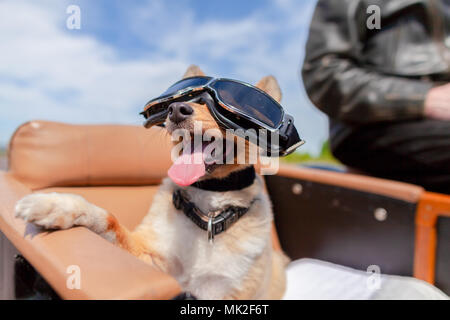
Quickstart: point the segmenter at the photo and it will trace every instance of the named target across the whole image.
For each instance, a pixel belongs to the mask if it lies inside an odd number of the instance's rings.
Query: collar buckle
[[[229,208],[222,214],[224,218],[224,229],[227,230],[231,225],[237,221],[239,217],[235,209],[234,211],[233,208]]]

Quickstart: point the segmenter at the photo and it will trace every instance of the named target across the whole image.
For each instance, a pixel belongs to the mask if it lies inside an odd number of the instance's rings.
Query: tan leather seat
[[[39,190],[47,187],[68,186],[84,187],[89,186],[105,186],[118,185],[122,186],[143,185],[157,185],[165,175],[170,165],[170,137],[162,129],[155,127],[147,130],[142,127],[115,125],[73,125],[43,121],[31,121],[18,128],[10,142],[8,155],[9,159],[9,171],[20,181],[33,190]]]
[[[84,228],[76,228],[59,232],[43,233],[30,232],[30,226],[13,216],[16,201],[30,192],[59,192],[80,194],[88,200],[114,214],[122,224],[131,230],[140,223],[150,206],[161,179],[165,177],[171,164],[170,153],[171,147],[170,136],[160,128],[145,129],[137,126],[107,125],[74,125],[44,121],[31,121],[19,127],[10,141],[8,157],[9,171],[0,173],[0,229],[33,266],[40,272],[61,297],[69,299],[74,298],[91,299],[140,298],[165,299],[174,297],[181,290],[175,279],[147,265]],[[79,266],[83,272],[82,290],[69,290],[66,285],[66,267],[74,264]],[[280,249],[275,229],[273,227],[273,244],[276,249]]]
[[[289,165],[281,166],[277,174],[283,176],[307,180],[357,190],[386,196],[414,203],[418,202],[424,191],[423,187],[407,183],[396,181],[378,178],[352,173],[345,173],[328,171],[324,170],[307,168]]]
[[[170,138],[159,128],[146,129],[135,126],[105,125],[72,125],[43,121],[31,121],[19,127],[10,141],[9,152],[9,171],[0,173],[0,229],[14,245],[62,297],[68,299],[171,299],[181,291],[176,280],[144,263],[84,228],[76,228],[59,232],[39,233],[21,220],[14,218],[14,207],[17,200],[31,192],[63,192],[80,194],[93,203],[110,211],[127,227],[131,229],[137,225],[148,210],[160,182],[170,165]],[[66,284],[68,276],[67,266],[78,265],[81,271],[81,289],[69,289]]]
[[[19,199],[32,192],[63,192],[80,194],[89,201],[110,211],[128,228],[133,229],[147,212],[160,182],[170,165],[170,137],[160,128],[145,129],[137,126],[103,125],[72,125],[43,121],[31,121],[19,127],[10,141],[8,157],[9,172],[0,171],[0,229],[19,251],[44,277],[63,299],[167,299],[176,296],[181,290],[175,279],[140,261],[125,251],[114,246],[85,228],[76,228],[59,232],[34,233],[22,220],[14,218],[14,206]],[[288,166],[281,166],[278,175],[354,189],[388,196],[416,204],[423,197],[424,191],[421,187],[369,177]],[[69,289],[66,284],[68,276],[67,266],[78,265],[82,273],[82,289]],[[276,249],[281,248],[273,227],[273,242]],[[425,270],[431,270],[434,264],[430,263]]]

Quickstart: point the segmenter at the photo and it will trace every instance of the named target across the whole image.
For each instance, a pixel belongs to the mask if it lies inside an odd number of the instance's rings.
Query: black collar
[[[250,208],[257,198],[252,200],[248,207],[228,206],[222,209],[216,211],[214,216],[210,213],[204,213],[192,202],[190,202],[188,197],[184,191],[179,189],[174,191],[173,196],[173,205],[178,210],[182,210],[187,217],[202,229],[207,231],[208,240],[213,243],[214,236],[225,231],[241,217],[248,212]]]
[[[242,170],[234,172],[222,179],[214,178],[196,182],[191,185],[193,187],[208,191],[222,192],[239,190],[243,189],[252,185],[254,181],[256,176],[254,166],[250,166]]]

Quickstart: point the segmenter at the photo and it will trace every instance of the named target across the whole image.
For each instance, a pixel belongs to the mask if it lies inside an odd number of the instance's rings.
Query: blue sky
[[[138,114],[146,101],[155,96],[181,77],[188,65],[197,64],[209,75],[233,78],[255,83],[265,75],[272,74],[278,79],[283,93],[283,105],[294,117],[301,135],[308,142],[302,149],[316,154],[327,137],[327,118],[314,108],[307,98],[299,74],[309,24],[316,0],[235,1],[193,0],[164,1],[160,0],[138,1],[100,0],[42,1],[0,0],[0,112],[0,145],[5,145],[17,126],[28,120],[41,119],[77,123],[119,123],[140,125],[142,121]],[[69,30],[66,26],[66,9],[72,3],[81,8],[81,30]]]

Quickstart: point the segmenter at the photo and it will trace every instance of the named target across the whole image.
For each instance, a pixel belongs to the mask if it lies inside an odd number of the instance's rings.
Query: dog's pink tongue
[[[203,154],[200,150],[200,152],[194,152],[190,154],[184,154],[178,158],[168,171],[168,176],[177,184],[181,186],[186,186],[190,185],[195,182],[201,177],[205,174],[205,165],[203,159]]]

